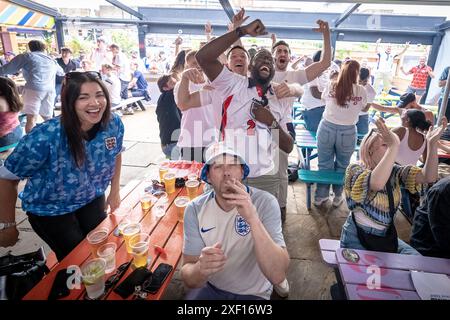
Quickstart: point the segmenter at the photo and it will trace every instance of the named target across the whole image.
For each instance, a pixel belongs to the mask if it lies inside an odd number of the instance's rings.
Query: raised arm
[[[245,26],[240,27],[233,31],[225,34],[215,39],[204,46],[197,52],[196,57],[198,63],[210,81],[213,81],[219,75],[223,68],[223,66],[218,59],[218,58],[227,48],[241,37],[245,35],[258,36],[267,34],[265,27],[260,20],[256,20]]]
[[[385,124],[383,120],[378,119],[375,124],[376,124],[379,134],[388,147],[383,157],[373,170],[371,175],[370,184],[370,190],[374,191],[378,191],[383,190],[391,174],[395,161],[398,152],[400,141],[398,137],[394,132],[390,131]],[[372,156],[371,152],[374,152],[369,150],[369,156]]]
[[[178,88],[177,97],[177,106],[181,111],[185,111],[189,109],[197,107],[201,107],[201,103],[200,94],[198,91],[191,93],[189,89],[189,82],[191,81],[195,83],[204,83],[205,81],[202,74],[196,68],[192,68],[184,71],[182,74],[181,80]]]
[[[381,42],[382,39],[380,37],[378,40],[377,38],[375,49],[375,54],[379,54],[380,53],[379,50],[379,46]]]
[[[416,175],[416,183],[421,184],[427,183],[431,183],[435,182],[438,178],[438,143],[441,136],[443,132],[447,126],[447,120],[444,116],[443,120],[442,125],[434,129],[430,129],[427,133],[426,137],[427,145],[427,154],[425,163],[422,169],[421,173]]]
[[[327,22],[318,19],[317,23],[319,27],[312,30],[322,33],[323,37],[323,49],[320,61],[310,64],[305,70],[308,82],[316,78],[326,70],[331,64],[331,53],[330,32],[329,27]]]
[[[401,52],[397,54],[398,57],[402,56],[407,50],[409,47],[410,42],[406,42],[404,47]]]

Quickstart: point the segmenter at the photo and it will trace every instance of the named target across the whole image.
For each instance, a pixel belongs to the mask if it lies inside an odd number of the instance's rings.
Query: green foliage
[[[85,53],[89,53],[93,47],[93,43],[85,40],[83,40],[78,37],[73,37],[70,41],[66,43],[66,46],[70,48],[73,52],[73,56],[79,56],[80,51],[84,51]]]
[[[139,39],[135,39],[135,37],[130,36],[130,33],[126,31],[114,31],[111,36],[112,42],[116,44],[120,47],[121,51],[127,54],[128,54],[134,49],[136,49],[136,45]]]

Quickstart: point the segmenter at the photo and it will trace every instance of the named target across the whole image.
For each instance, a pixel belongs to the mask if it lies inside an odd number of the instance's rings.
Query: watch
[[[2,230],[12,227],[16,226],[16,222],[0,222],[0,230]]]
[[[275,129],[279,127],[279,123],[274,119],[272,123],[269,127],[271,129]]]

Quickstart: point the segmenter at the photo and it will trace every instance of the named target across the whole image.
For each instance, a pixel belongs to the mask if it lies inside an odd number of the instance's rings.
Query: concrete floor
[[[289,300],[326,300],[331,299],[329,288],[336,280],[333,270],[322,261],[318,241],[322,238],[339,239],[341,228],[348,214],[348,210],[345,203],[338,208],[331,208],[331,202],[320,208],[313,207],[309,212],[306,208],[305,185],[299,182],[289,183],[286,224],[282,227],[291,261],[287,277],[290,285]],[[155,106],[150,105],[146,111],[137,111],[132,115],[122,117],[125,127],[125,134],[124,143],[127,149],[123,155],[123,163],[121,181],[121,186],[126,185],[130,180],[143,178],[150,174],[164,158],[160,148],[159,129],[155,112]],[[25,215],[20,207],[20,201],[17,202],[16,219],[19,225],[20,240],[14,247],[0,248],[0,257],[10,251],[14,254],[21,254],[35,250],[42,245],[49,250],[45,244],[32,230]],[[182,299],[185,289],[177,271],[165,294],[164,299]],[[409,240],[410,225],[402,215],[398,213],[396,222],[400,239]],[[296,158],[296,150],[294,150],[290,157]],[[24,182],[20,182],[20,190],[24,188]],[[279,299],[275,294],[272,299]]]

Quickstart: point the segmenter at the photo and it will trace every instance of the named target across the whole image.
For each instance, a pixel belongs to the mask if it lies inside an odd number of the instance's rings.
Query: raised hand
[[[226,262],[226,256],[225,256],[220,243],[216,243],[214,246],[208,247],[203,248],[199,258],[200,272],[203,276],[207,278],[211,275],[223,270],[224,266]]]
[[[205,25],[205,34],[212,34],[213,30],[212,26],[210,22],[211,21],[207,21]]]
[[[256,19],[247,25],[243,27],[242,28],[242,32],[243,30],[244,34],[247,34],[251,36],[256,36],[267,35],[268,33],[265,28],[264,24],[258,19]]]
[[[177,45],[181,45],[183,41],[183,40],[179,35],[175,40],[174,44]]]
[[[232,21],[233,30],[237,28],[238,27],[242,26],[242,25],[249,17],[250,16],[245,16],[245,9],[241,7],[240,11],[233,16]]]
[[[398,147],[400,143],[400,140],[398,136],[388,128],[382,119],[383,118],[380,118],[376,120],[375,124],[378,130],[378,132],[381,137],[388,147]]]
[[[377,44],[381,43],[382,39],[380,38],[379,39],[378,38],[376,42]]]
[[[431,126],[426,135],[426,139],[429,145],[437,145],[437,143],[440,139],[442,134],[446,128],[448,123],[447,119],[444,117],[442,120],[442,124],[439,126],[433,129]]]
[[[205,81],[204,74],[197,69],[195,68],[191,68],[183,71],[182,77],[186,78],[187,79],[191,82],[197,84],[204,83]]]
[[[277,39],[276,34],[274,33],[271,34],[272,45],[276,43]]]
[[[235,206],[239,214],[248,222],[257,217],[256,209],[251,200],[250,196],[245,187],[242,183],[235,179],[232,179],[225,182],[226,186],[229,192],[222,194],[222,197],[230,204]]]
[[[329,27],[328,22],[321,20],[317,20],[318,28],[313,28],[313,31],[321,33],[324,35],[328,35],[330,34],[330,30]]]

